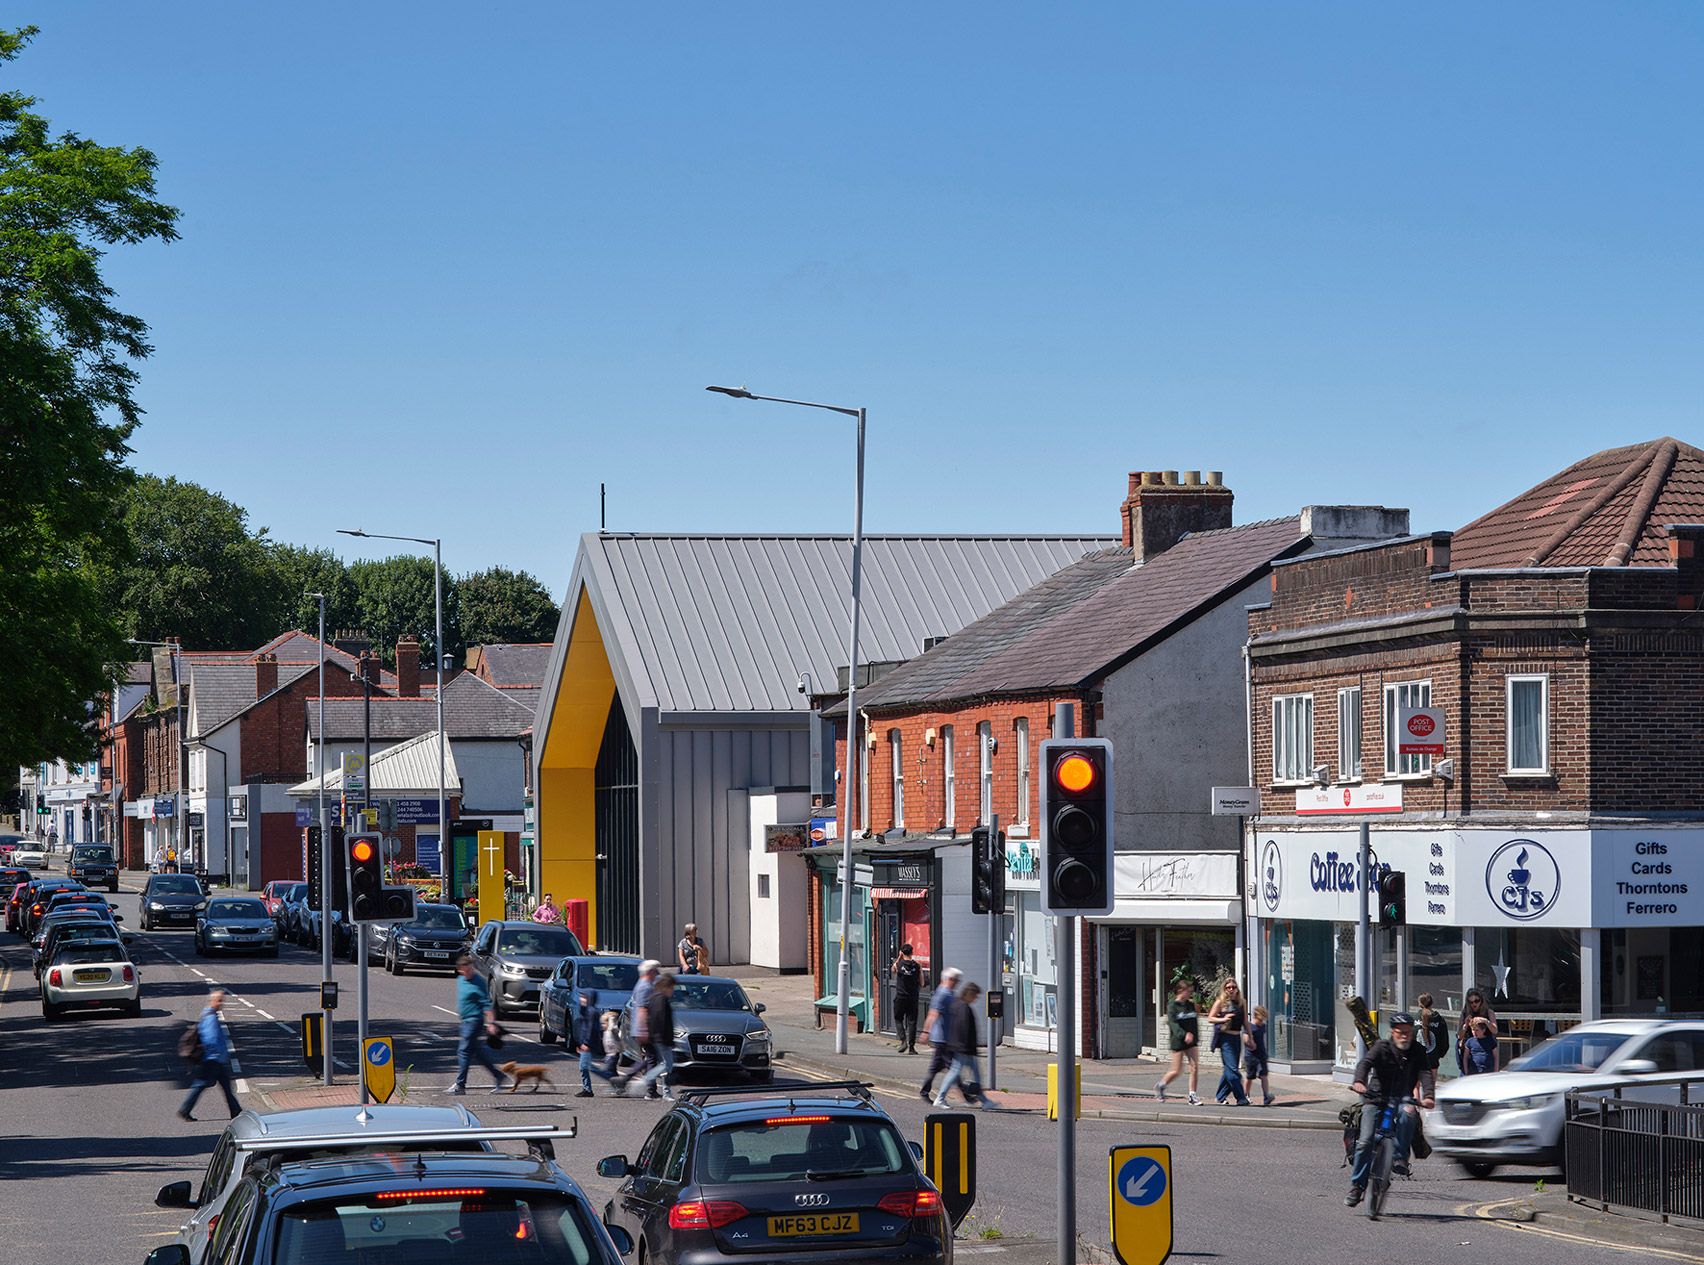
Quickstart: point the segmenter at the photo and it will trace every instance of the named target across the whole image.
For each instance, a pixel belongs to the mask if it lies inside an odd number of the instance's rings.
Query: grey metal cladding
[[[600,620],[602,632],[643,682],[644,703],[668,712],[804,712],[809,704],[794,688],[800,673],[808,671],[820,689],[829,688],[846,660],[850,610],[850,536],[590,535],[582,538],[588,575],[612,617]],[[993,537],[866,536],[860,660],[909,660],[921,652],[923,638],[953,633],[1085,555],[1117,542],[1109,536]]]

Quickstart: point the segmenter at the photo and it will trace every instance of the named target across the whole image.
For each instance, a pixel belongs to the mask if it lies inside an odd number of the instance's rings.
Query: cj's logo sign
[[[1560,870],[1553,856],[1541,844],[1525,839],[1514,839],[1504,844],[1493,853],[1487,865],[1486,878],[1487,890],[1497,908],[1507,917],[1524,921],[1536,918],[1550,909],[1556,900],[1560,885]]]
[[[1261,868],[1262,873],[1259,882],[1260,895],[1269,912],[1276,912],[1282,895],[1282,859],[1280,849],[1274,840],[1269,840],[1262,851]]]

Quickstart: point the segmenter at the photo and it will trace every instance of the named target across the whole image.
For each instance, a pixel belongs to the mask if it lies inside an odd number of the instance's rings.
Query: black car
[[[69,877],[91,887],[104,886],[108,891],[117,893],[119,884],[119,873],[112,848],[107,845],[75,845],[72,849],[67,871]]]
[[[147,879],[141,897],[141,929],[147,932],[163,926],[193,927],[206,906],[206,894],[195,877],[187,874],[154,874]]]
[[[772,1079],[773,1034],[761,1018],[765,1005],[752,1002],[738,981],[725,977],[676,975],[671,999],[675,1028],[672,1040],[675,1071],[743,1072],[754,1082],[763,1083]],[[633,1002],[630,996],[620,1015],[618,1035],[625,1056],[636,1062],[642,1057],[641,1045],[633,1034]]]
[[[477,971],[484,976],[496,1013],[539,1005],[541,983],[551,977],[563,957],[584,955],[584,950],[574,933],[563,926],[494,920],[480,926],[472,952]]]
[[[64,944],[100,941],[128,944],[131,938],[124,935],[112,921],[95,917],[78,917],[49,925],[41,946],[35,957],[35,974],[39,980],[44,962],[51,959]]]
[[[458,957],[468,950],[472,936],[462,913],[455,905],[435,904],[417,904],[415,920],[402,924],[380,924],[370,929],[368,947],[369,959],[378,958],[392,975],[402,975],[412,968],[454,970]]]
[[[59,893],[84,890],[82,885],[65,880],[48,880],[38,884],[30,894],[30,903],[22,908],[20,915],[20,932],[28,939],[33,939],[41,920],[49,911],[53,897]]]
[[[918,1165],[919,1154],[858,1082],[799,1083],[790,1097],[773,1091],[688,1090],[652,1131],[635,1161],[619,1154],[599,1161],[599,1175],[624,1180],[603,1213],[605,1223],[625,1230],[639,1245],[640,1259],[660,1265],[696,1265],[740,1259],[907,1262],[950,1265],[953,1232],[940,1196]]]
[[[528,1155],[415,1151],[407,1156],[354,1154],[253,1166],[226,1198],[204,1260],[254,1265],[361,1265],[366,1262],[448,1265],[464,1261],[488,1265],[541,1265],[545,1262],[574,1262],[578,1265],[621,1265],[622,1250],[632,1248],[623,1234],[601,1225],[580,1187],[541,1152]],[[175,1242],[153,1250],[145,1265],[190,1265],[189,1249]],[[323,1153],[338,1139],[296,1139],[283,1145]],[[258,1139],[260,1145],[278,1149],[279,1143]]]

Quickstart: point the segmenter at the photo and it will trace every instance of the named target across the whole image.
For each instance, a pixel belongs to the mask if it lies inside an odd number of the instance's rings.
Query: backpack
[[[178,1057],[188,1062],[197,1063],[203,1059],[203,1043],[199,1034],[199,1022],[192,1024],[181,1034],[177,1044]]]

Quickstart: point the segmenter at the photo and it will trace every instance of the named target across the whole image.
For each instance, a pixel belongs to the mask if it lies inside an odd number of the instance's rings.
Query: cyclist
[[[1391,1019],[1391,1037],[1374,1042],[1357,1065],[1352,1088],[1364,1097],[1360,1131],[1346,1203],[1351,1208],[1363,1201],[1373,1155],[1372,1143],[1382,1108],[1387,1102],[1412,1100],[1418,1087],[1424,1107],[1433,1108],[1435,1080],[1427,1054],[1416,1042],[1414,1018],[1407,1012],[1397,1012]],[[1407,1175],[1409,1148],[1417,1122],[1413,1101],[1406,1101],[1398,1120],[1394,1172]]]

